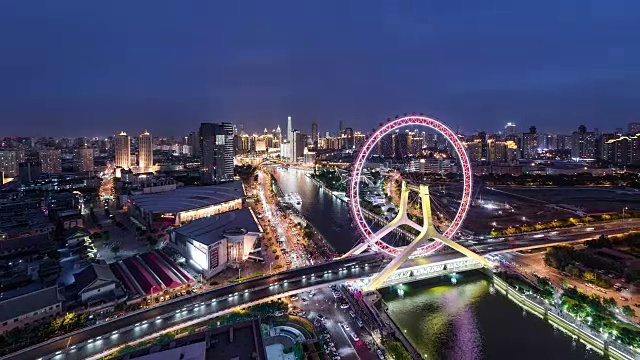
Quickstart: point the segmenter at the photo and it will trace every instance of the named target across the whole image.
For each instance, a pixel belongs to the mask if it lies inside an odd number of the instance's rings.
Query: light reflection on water
[[[466,280],[456,285],[435,286],[424,283],[420,285],[413,284],[403,285],[404,297],[399,297],[396,289],[383,289],[381,293],[388,306],[390,315],[409,340],[426,359],[453,359],[457,360],[496,359],[516,359],[520,360],[555,359],[575,360],[580,359],[604,359],[599,354],[588,350],[580,343],[572,343],[572,339],[537,317],[523,311],[519,306],[499,293],[493,295],[489,293],[489,283],[485,277],[470,275]]]

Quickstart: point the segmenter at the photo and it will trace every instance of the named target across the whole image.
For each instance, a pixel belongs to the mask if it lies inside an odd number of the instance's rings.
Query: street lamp
[[[624,207],[622,210],[622,217],[624,220],[625,216],[625,212],[628,208],[629,207]]]

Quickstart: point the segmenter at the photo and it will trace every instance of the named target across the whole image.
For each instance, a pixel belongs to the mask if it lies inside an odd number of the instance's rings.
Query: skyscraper
[[[17,150],[0,150],[0,173],[4,174],[5,178],[15,178],[18,174],[18,165],[20,161],[18,157],[19,157]]]
[[[62,155],[61,150],[57,149],[51,149],[47,150],[40,150],[39,153],[40,163],[41,169],[43,173],[53,174],[57,174],[62,172]]]
[[[586,126],[580,124],[578,131],[572,132],[571,150],[571,154],[572,158],[595,159],[595,147],[596,138],[594,132],[586,132]]]
[[[634,135],[640,133],[640,122],[631,122],[629,123],[628,124],[628,132],[630,135]]]
[[[293,127],[292,129],[292,117],[290,116],[288,116],[287,123],[287,139],[290,143],[293,139],[292,138]]]
[[[147,172],[152,170],[153,164],[152,139],[152,137],[146,129],[139,137],[138,144],[138,164],[141,172]]]
[[[126,169],[130,168],[131,163],[130,152],[130,137],[123,131],[114,137],[115,149],[115,166],[120,168]]]
[[[94,156],[93,149],[85,147],[79,147],[74,150],[73,164],[74,172],[90,172],[94,170]]]
[[[317,148],[318,146],[318,137],[319,139],[318,132],[318,126],[316,122],[312,122],[311,127],[311,138],[314,148]]]
[[[538,141],[538,135],[535,126],[531,126],[528,133],[523,133],[522,144],[523,153],[522,156],[525,159],[533,159],[537,157]]]
[[[517,128],[515,123],[509,122],[505,125],[504,132],[505,138],[510,139],[517,137]]]
[[[233,180],[234,168],[233,162],[235,154],[233,139],[233,124],[224,122],[222,123],[201,123],[199,131],[201,154],[201,169],[203,176],[205,182],[212,182],[216,183]]]

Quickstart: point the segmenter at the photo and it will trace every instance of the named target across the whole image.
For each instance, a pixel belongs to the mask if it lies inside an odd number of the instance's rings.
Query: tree
[[[593,272],[587,271],[583,273],[583,279],[586,281],[591,282],[595,282],[596,278],[596,274]]]
[[[617,307],[617,303],[615,299],[616,298],[611,297],[607,299],[604,299],[603,301],[603,305],[608,308],[610,309],[614,309]]]
[[[624,307],[623,305],[622,311],[625,316],[631,317],[635,316],[635,310],[630,307],[629,305],[625,305]]]
[[[113,256],[117,256],[117,254],[118,254],[120,250],[120,246],[117,244],[115,244],[110,248],[111,252],[115,255]]]
[[[580,269],[576,266],[572,265],[568,265],[565,269],[566,272],[572,276],[577,277],[579,277],[581,273]]]

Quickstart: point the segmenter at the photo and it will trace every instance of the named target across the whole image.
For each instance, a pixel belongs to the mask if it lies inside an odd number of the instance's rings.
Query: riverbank
[[[595,349],[598,352],[613,359],[630,360],[635,359],[636,355],[631,350],[620,345],[596,332],[572,317],[568,313],[541,302],[529,298],[508,285],[508,284],[497,276],[492,275],[492,283],[497,290],[527,311],[541,318],[548,323],[564,332],[575,339],[578,339],[588,347]]]
[[[304,174],[310,179],[323,190],[328,192],[333,196],[339,200],[345,203],[349,202],[347,197],[345,193],[339,192],[335,192],[331,190],[325,185],[321,182],[314,178],[308,173]]]
[[[304,223],[312,228],[314,235],[310,240],[313,241],[318,248],[323,248],[334,254],[338,253],[336,249],[330,242],[328,242],[325,238],[318,230],[314,224],[306,218],[304,216],[301,211],[293,207],[294,212],[293,216],[300,218]],[[270,173],[271,177],[271,181],[276,193],[278,192],[283,193],[281,187],[279,186],[277,178]],[[306,173],[305,176],[309,176]]]

